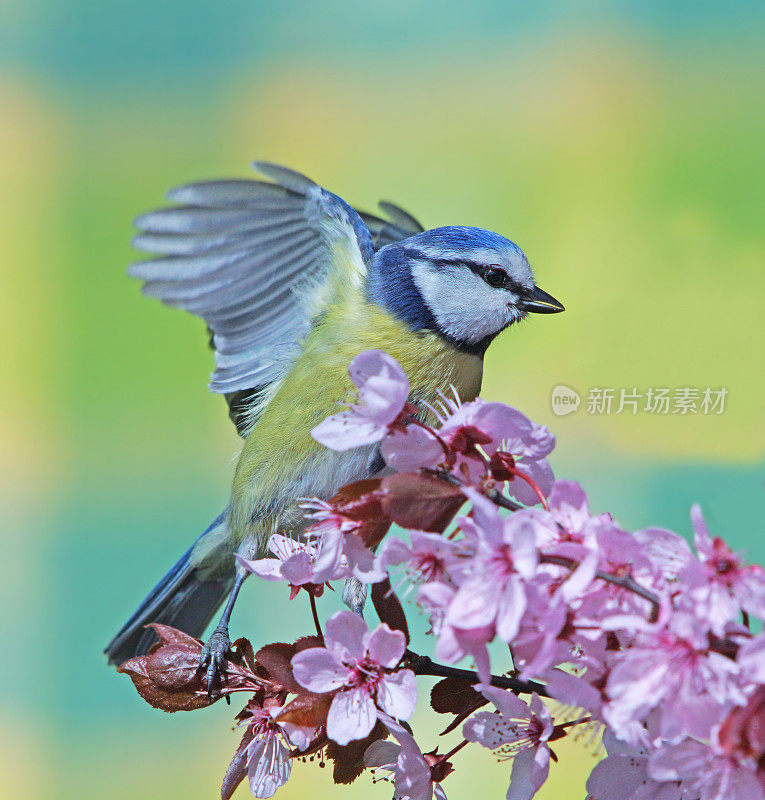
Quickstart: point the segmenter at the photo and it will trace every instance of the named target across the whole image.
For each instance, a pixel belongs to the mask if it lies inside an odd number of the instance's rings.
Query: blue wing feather
[[[211,377],[210,390],[227,395],[231,415],[241,434],[245,431],[241,413],[272,384],[286,374],[316,313],[308,286],[316,292],[337,267],[333,262],[333,247],[338,234],[357,250],[359,268],[367,268],[379,247],[423,230],[413,217],[392,204],[380,203],[389,220],[354,211],[342,198],[320,187],[307,177],[279,165],[256,161],[253,168],[270,180],[218,180],[189,184],[169,191],[168,198],[180,205],[144,214],[135,221],[140,232],[133,245],[159,257],[134,263],[128,273],[144,281],[142,291],[170,306],[182,308],[204,319],[210,332],[217,366]]]

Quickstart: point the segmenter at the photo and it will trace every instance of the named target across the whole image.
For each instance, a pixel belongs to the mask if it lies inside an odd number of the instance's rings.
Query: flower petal
[[[252,741],[248,747],[248,779],[252,795],[257,798],[271,798],[279,788],[285,784],[290,777],[291,769],[291,761],[288,748],[280,742],[276,735],[272,733]]]
[[[354,533],[347,533],[343,545],[344,553],[347,558],[349,567],[354,577],[366,584],[379,582],[387,576],[386,571],[378,567],[378,561],[374,553],[365,546],[361,537]]]
[[[378,702],[383,711],[397,719],[407,720],[413,713],[416,705],[417,693],[416,679],[414,674],[411,670],[405,669],[384,677],[378,688]]]
[[[336,659],[334,655],[324,648],[310,648],[297,653],[291,660],[295,680],[310,691],[320,693],[331,691],[343,686],[348,679],[349,671]]]
[[[401,411],[409,395],[409,383],[405,373],[397,361],[382,350],[375,349],[362,352],[354,358],[349,367],[348,372],[351,379],[359,388],[359,400],[375,420],[386,424],[394,419]]]
[[[396,430],[382,441],[380,451],[383,458],[388,466],[398,471],[410,471],[422,468],[434,467],[444,460],[444,452],[438,441],[429,433],[419,426],[409,425],[404,431]]]
[[[282,581],[284,579],[281,573],[282,561],[276,558],[267,558],[252,560],[245,559],[239,554],[234,554],[239,565],[247,571],[269,581]]]
[[[554,484],[554,476],[551,468],[546,460],[528,460],[524,459],[516,462],[516,468],[531,479],[539,488],[544,496],[548,496]],[[517,476],[508,482],[508,493],[519,502],[528,506],[535,506],[541,502],[538,495],[528,482]]]
[[[479,743],[484,747],[493,750],[506,743],[514,741],[516,737],[512,730],[511,726],[503,716],[490,712],[481,711],[473,715],[463,726],[463,735],[468,741]]]
[[[283,578],[293,585],[301,585],[313,581],[313,567],[310,555],[305,551],[296,553],[285,560],[282,565],[281,570]]]
[[[387,428],[361,416],[354,408],[329,417],[320,423],[311,430],[312,437],[321,444],[330,449],[337,451],[343,451],[377,442],[381,440],[387,432]]]
[[[496,624],[498,637],[502,640],[509,643],[517,635],[520,623],[527,605],[525,589],[522,579],[517,575],[511,575],[508,579],[500,600]]]
[[[448,623],[457,627],[467,629],[481,627],[492,623],[496,617],[502,588],[501,583],[492,576],[480,574],[471,576],[460,586],[454,599],[449,606],[446,617]]]
[[[493,703],[503,716],[509,719],[531,719],[532,712],[528,704],[512,692],[496,687],[489,685],[481,685],[478,687],[482,694]]]
[[[545,744],[538,748],[525,750],[514,757],[511,773],[511,779],[507,794],[507,800],[531,800],[546,780],[549,772],[549,762],[550,750]]]
[[[343,610],[335,613],[325,624],[325,641],[327,649],[339,660],[345,661],[362,659],[365,651],[365,638],[368,634],[368,628],[362,617],[348,610]]]
[[[364,756],[364,762],[367,767],[374,768],[386,768],[392,770],[394,769],[398,756],[401,750],[401,746],[393,742],[385,740],[376,740],[366,750]]]
[[[347,744],[351,741],[364,738],[372,731],[377,719],[377,713],[374,703],[366,690],[362,687],[338,693],[332,701],[327,720],[327,736],[338,744],[343,745]]]
[[[366,649],[372,660],[385,667],[392,668],[396,666],[402,657],[406,647],[406,640],[404,634],[398,630],[393,630],[384,622],[369,634]]]

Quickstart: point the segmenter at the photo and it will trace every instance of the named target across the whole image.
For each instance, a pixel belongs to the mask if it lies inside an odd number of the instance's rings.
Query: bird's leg
[[[223,669],[224,663],[231,647],[231,642],[229,636],[229,624],[232,612],[240,589],[248,573],[237,569],[236,577],[227,602],[218,624],[206,642],[201,655],[200,666],[207,667],[206,674],[208,686],[208,695],[212,692],[213,687]]]

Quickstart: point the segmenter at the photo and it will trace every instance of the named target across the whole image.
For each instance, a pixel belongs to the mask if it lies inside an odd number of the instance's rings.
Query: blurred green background
[[[568,306],[565,315],[533,319],[501,338],[488,356],[484,396],[511,402],[558,433],[557,473],[582,480],[598,510],[609,510],[628,527],[661,524],[688,534],[690,502],[702,501],[712,529],[762,561],[765,238],[762,221],[765,176],[762,36],[765,6],[755,2],[523,2],[519,0],[362,3],[209,2],[0,0],[0,248],[4,378],[0,398],[2,509],[0,792],[4,798],[212,798],[237,738],[230,730],[233,708],[219,707],[190,715],[165,716],[140,702],[127,679],[106,668],[100,650],[143,594],[225,503],[237,441],[220,400],[204,390],[211,363],[201,322],[142,298],[125,276],[133,216],[161,203],[165,189],[192,179],[246,175],[250,158],[279,161],[305,172],[357,205],[371,209],[380,197],[400,202],[428,226],[461,223],[493,228],[522,244],[542,285]],[[560,383],[586,394],[591,387],[727,387],[728,405],[722,415],[586,414],[552,415],[549,392]],[[303,631],[305,608],[288,604],[278,586],[251,583],[245,591],[232,629],[261,642]],[[502,796],[509,766],[482,752],[460,754],[460,768],[445,784],[451,797]],[[281,797],[390,797],[390,787],[366,779],[333,795],[327,771],[300,765]],[[577,744],[564,746],[542,798],[579,799],[593,758]],[[423,710],[415,722],[435,744],[435,728]]]

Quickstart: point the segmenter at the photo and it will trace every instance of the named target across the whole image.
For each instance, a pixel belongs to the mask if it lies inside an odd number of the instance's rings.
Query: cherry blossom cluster
[[[393,797],[414,800],[446,797],[443,783],[458,762],[459,750],[477,744],[510,761],[508,800],[531,800],[547,779],[556,741],[582,730],[601,736],[606,758],[595,764],[586,786],[590,800],[765,800],[765,634],[757,632],[765,615],[765,571],[746,562],[719,537],[711,535],[697,506],[692,509],[693,549],[678,533],[655,527],[628,533],[609,514],[593,514],[579,484],[555,479],[547,459],[556,444],[551,432],[502,403],[442,398],[438,408],[410,403],[410,384],[398,363],[382,351],[367,351],[355,358],[348,371],[358,390],[358,400],[313,429],[314,439],[333,450],[364,448],[387,464],[380,476],[345,486],[333,499],[303,501],[308,527],[299,540],[277,534],[269,542],[272,557],[239,562],[247,571],[308,596],[316,632],[293,643],[269,643],[256,652],[245,638],[236,642],[218,686],[208,686],[198,661],[201,643],[172,629],[155,625],[161,641],[150,653],[122,665],[145,700],[168,711],[197,708],[239,691],[252,695],[238,719],[245,733],[222,784],[225,800],[246,776],[254,797],[270,797],[287,781],[295,758],[331,759],[336,783],[350,783],[366,769],[393,782]],[[461,730],[461,741],[449,751],[423,750],[408,722],[417,703],[418,676],[439,676],[430,696],[433,711],[453,717],[444,732]],[[341,609],[321,625],[314,598],[339,581],[367,587],[380,624],[369,626],[361,614]],[[407,613],[427,616],[435,660],[411,650]]]

